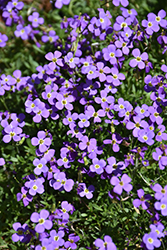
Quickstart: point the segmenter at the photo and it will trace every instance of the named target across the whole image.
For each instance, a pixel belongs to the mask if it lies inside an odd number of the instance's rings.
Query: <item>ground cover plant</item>
[[[1,140],[0,161],[0,198],[1,202],[0,217],[0,249],[33,249],[37,250],[88,249],[97,250],[166,249],[167,243],[167,179],[166,175],[167,157],[167,132],[166,128],[167,116],[167,100],[166,96],[167,78],[167,63],[166,59],[167,41],[167,23],[166,12],[161,1],[150,1],[116,0],[108,1],[82,0],[30,1],[8,1],[0,0],[1,21],[0,26],[0,136]]]

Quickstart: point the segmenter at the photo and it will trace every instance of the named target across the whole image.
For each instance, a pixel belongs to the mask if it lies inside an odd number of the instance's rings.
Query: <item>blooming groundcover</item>
[[[0,221],[0,249],[33,249],[38,250],[77,249],[81,250],[90,249],[166,249],[167,241],[166,237],[167,195],[166,171],[167,159],[166,107],[167,67],[166,57],[167,41],[167,24],[166,11],[160,1],[148,2],[142,1],[138,2],[121,0],[105,1],[90,1],[58,0],[50,2],[34,1],[24,2],[15,0],[11,1],[0,0],[1,19],[0,28],[0,125],[1,139],[0,162],[0,196],[1,202]]]

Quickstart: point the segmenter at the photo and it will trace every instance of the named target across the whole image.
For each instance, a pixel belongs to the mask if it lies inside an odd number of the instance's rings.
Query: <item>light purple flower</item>
[[[111,237],[107,235],[104,236],[104,241],[100,239],[96,239],[94,243],[97,248],[98,246],[98,250],[115,250],[117,249],[114,243],[113,242]]]
[[[154,209],[161,210],[161,214],[164,216],[167,216],[167,197],[163,197],[165,198],[162,198],[160,202],[155,202],[154,207],[156,208]]]
[[[6,42],[8,39],[8,38],[5,34],[1,34],[0,32],[0,47],[5,47],[6,46]]]
[[[120,195],[122,194],[123,190],[123,189],[127,192],[131,191],[133,187],[131,184],[128,183],[131,182],[131,178],[126,174],[123,174],[122,178],[121,176],[121,181],[117,178],[119,177],[114,176],[111,178],[110,183],[115,186],[113,190],[116,193]]]
[[[98,158],[94,158],[92,161],[93,164],[90,166],[90,171],[93,172],[97,172],[95,173],[100,174],[104,172],[104,168],[106,164],[105,160],[101,159],[100,161]]]
[[[93,185],[91,185],[87,188],[85,183],[81,183],[78,185],[79,191],[79,195],[82,197],[86,196],[87,199],[91,199],[93,196],[92,191],[93,193],[95,189]]]
[[[33,137],[31,140],[32,145],[35,146],[39,145],[39,148],[40,152],[44,153],[44,152],[48,150],[48,149],[51,144],[51,139],[47,137],[46,139],[46,137],[47,133],[43,131],[38,131],[38,132],[37,136],[39,137]]]
[[[44,229],[50,230],[52,228],[53,224],[51,220],[47,220],[47,219],[49,216],[49,212],[47,210],[43,209],[44,210],[41,210],[39,214],[36,212],[32,213],[31,217],[30,218],[31,221],[35,223],[38,223],[35,228],[35,231],[38,233],[42,233],[46,230]]]
[[[28,21],[32,22],[32,26],[35,28],[36,28],[40,25],[44,23],[44,19],[41,17],[39,17],[39,13],[38,12],[34,12],[33,14],[28,16]]]
[[[142,62],[148,60],[148,54],[145,52],[144,52],[141,54],[139,49],[137,48],[133,50],[132,53],[135,58],[136,59],[132,59],[129,63],[129,65],[132,67],[136,67],[137,65],[139,69],[143,69],[145,68],[145,64],[146,63]]]
[[[45,55],[45,58],[50,61],[51,61],[48,65],[51,70],[55,70],[55,69],[57,65],[62,66],[64,65],[62,59],[60,58],[62,54],[61,52],[57,51],[53,52],[55,53],[50,52]]]
[[[55,5],[56,8],[61,9],[63,5],[68,5],[70,2],[70,0],[56,0]]]
[[[139,189],[138,191],[137,189],[138,197],[141,199],[134,199],[133,201],[133,205],[137,208],[141,205],[143,206],[141,207],[145,210],[149,207],[149,203],[145,200],[150,200],[152,197],[148,194],[146,194],[145,196],[144,191],[143,189]]]
[[[160,240],[157,239],[157,234],[156,232],[152,232],[148,234],[145,234],[143,238],[143,242],[144,242],[148,250],[152,250],[155,248],[153,247],[159,248],[161,244]]]
[[[71,68],[75,68],[78,63],[79,65],[79,58],[78,57],[74,57],[72,52],[69,52],[64,58],[65,62],[68,63],[69,67]]]

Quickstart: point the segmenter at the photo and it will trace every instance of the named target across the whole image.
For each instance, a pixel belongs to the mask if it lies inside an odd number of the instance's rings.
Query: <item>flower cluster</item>
[[[89,249],[112,250],[126,248],[131,242],[148,250],[160,247],[165,237],[165,229],[167,225],[164,219],[167,214],[167,187],[164,179],[167,162],[167,132],[166,128],[167,86],[167,67],[164,63],[164,54],[167,48],[167,38],[166,31],[167,27],[166,12],[162,9],[157,14],[149,13],[146,20],[140,20],[135,9],[130,9],[128,0],[113,0],[111,4],[122,13],[114,19],[109,11],[100,7],[97,11],[97,16],[82,14],[69,18],[64,18],[61,23],[61,28],[65,38],[59,37],[50,23],[47,27],[47,18],[42,18],[42,13],[35,8],[26,8],[25,3],[13,0],[1,5],[2,17],[6,26],[14,26],[12,37],[0,33],[0,46],[6,50],[12,39],[28,47],[34,48],[38,63],[28,54],[30,63],[24,62],[29,71],[18,63],[18,70],[8,69],[13,74],[2,72],[0,79],[0,92],[3,109],[0,113],[0,128],[2,143],[0,163],[8,179],[11,174],[20,186],[21,191],[16,194],[17,202],[22,201],[21,208],[32,212],[28,218],[24,215],[22,219],[25,223],[15,222],[12,228],[16,231],[12,236],[13,242],[19,242],[26,244],[29,249],[41,250],[66,249],[77,249],[82,246]],[[56,0],[52,5],[60,10],[63,5],[68,5],[71,0]],[[152,47],[156,41],[155,45],[161,66],[157,66],[155,56],[152,52]],[[135,228],[134,235],[140,229],[140,236],[127,236],[133,224]],[[141,212],[143,216],[143,223],[137,224],[137,217]],[[126,234],[120,234],[123,228]],[[27,14],[22,16],[25,8]],[[17,172],[21,171],[22,179]],[[9,100],[14,104],[9,106]],[[151,232],[147,232],[150,226]]]

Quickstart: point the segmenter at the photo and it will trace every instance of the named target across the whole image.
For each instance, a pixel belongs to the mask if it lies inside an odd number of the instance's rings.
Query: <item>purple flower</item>
[[[125,165],[124,162],[120,162],[116,163],[116,161],[115,157],[112,156],[107,159],[109,165],[106,166],[105,171],[109,174],[110,174],[118,168],[120,170],[121,170],[125,169]]]
[[[24,243],[25,241],[26,243],[26,235],[24,233],[28,230],[29,230],[28,226],[27,224],[23,224],[23,226],[20,226],[22,225],[18,222],[17,222],[13,224],[13,228],[16,232],[17,230],[17,233],[14,233],[12,236],[12,240],[15,242],[19,241],[19,240]]]
[[[107,235],[104,236],[104,241],[100,239],[96,239],[94,243],[96,247],[98,247],[99,250],[115,250],[117,249],[114,243],[113,242],[111,237]]]
[[[3,141],[6,143],[10,142],[11,140],[12,139],[17,142],[18,141],[22,140],[21,139],[21,135],[20,134],[22,133],[22,129],[19,127],[17,127],[17,123],[13,121],[9,124],[11,125],[6,126],[4,129],[5,134],[3,138]]]
[[[42,246],[38,245],[35,247],[35,250],[44,250],[42,249],[49,250],[53,250],[53,247],[51,241],[50,243],[50,239],[46,238],[43,238],[42,241]]]
[[[91,199],[93,196],[92,191],[93,193],[95,189],[93,185],[91,185],[87,188],[85,183],[80,183],[78,186],[79,191],[79,195],[82,197],[86,196],[87,199]]]
[[[155,199],[160,200],[163,198],[167,197],[167,184],[163,189],[160,184],[159,185],[158,183],[154,185],[152,189],[156,192],[155,195]]]
[[[118,143],[119,145],[122,141],[122,139],[118,134],[114,133],[112,135],[112,140],[108,139],[104,140],[103,143],[106,144],[112,144],[113,146],[113,150],[114,152],[118,152],[119,150],[120,149]]]
[[[36,28],[40,25],[44,23],[44,19],[41,17],[39,17],[39,13],[38,12],[34,12],[33,14],[28,16],[28,21],[32,22],[32,26],[35,28]]]
[[[5,34],[1,34],[0,32],[0,47],[5,47],[6,46],[6,42],[8,39],[8,38]]]
[[[23,8],[24,4],[23,2],[18,2],[18,0],[12,0],[12,2],[11,2],[14,8],[18,9],[16,10],[21,10]]]
[[[151,121],[154,123],[155,121],[158,125],[162,124],[163,120],[161,116],[160,115],[161,111],[162,113],[162,109],[159,107],[156,108],[152,106],[151,105],[148,109],[149,113],[150,111],[150,116],[149,116]]]
[[[111,75],[109,75],[107,77],[107,82],[111,83],[115,86],[117,87],[117,86],[121,85],[120,79],[121,80],[125,80],[125,78],[124,74],[120,73],[119,72],[117,68],[115,67],[111,68],[112,77]]]
[[[61,238],[63,238],[65,233],[61,230],[57,232],[59,233],[56,232],[56,230],[51,230],[50,233],[50,237],[51,235],[50,239],[52,243],[52,245],[54,248],[58,248],[59,250],[59,246],[63,246],[64,242],[64,239]]]
[[[61,206],[62,210],[61,208],[62,215],[62,219],[64,220],[68,220],[69,219],[69,215],[68,212],[73,211],[73,206],[69,203],[67,201],[63,201],[61,204]]]
[[[30,203],[28,202],[31,202],[33,198],[30,194],[26,194],[28,193],[28,188],[24,187],[22,187],[21,190],[22,193],[17,193],[17,201],[21,201],[19,200],[23,199],[23,203],[25,207],[26,206]]]
[[[136,116],[133,117],[134,122],[128,121],[126,125],[126,128],[130,130],[133,129],[133,135],[134,137],[138,137],[138,134],[140,130],[140,127],[145,128],[149,127],[148,126],[148,123],[146,121],[142,121],[140,117]]]
[[[166,216],[167,214],[167,197],[163,197],[165,198],[162,198],[160,202],[155,202],[154,207],[156,208],[154,209],[161,210],[161,214],[164,216]]]
[[[98,71],[97,72],[100,82],[104,82],[106,79],[106,75],[104,75],[110,73],[110,68],[106,66],[105,67],[103,62],[97,62],[96,67],[97,65],[97,69]]]
[[[47,133],[43,131],[38,131],[38,135],[37,133],[38,139],[37,137],[33,137],[31,140],[32,145],[35,146],[39,145],[39,149],[41,153],[44,153],[47,149],[48,151],[48,149],[51,144],[51,140],[50,138],[46,138]]]
[[[148,22],[147,20],[143,20],[142,22],[142,26],[145,27],[146,27],[146,31],[148,35],[152,35],[154,33],[152,32],[157,32],[159,31],[159,27],[157,21],[155,21],[155,18],[153,13],[149,13],[147,17],[148,17]]]
[[[86,115],[81,113],[82,114],[79,114],[78,118],[81,120],[78,122],[78,126],[81,128],[85,127],[89,127],[90,123],[88,120],[90,118]]]
[[[94,158],[92,161],[93,163],[90,167],[90,171],[93,172],[97,172],[95,173],[100,174],[104,172],[104,168],[106,164],[106,163],[103,159],[99,160],[98,158]]]
[[[0,158],[0,166],[1,166],[5,165],[5,161],[4,158]]]
[[[56,0],[55,5],[56,8],[61,9],[63,5],[68,5],[70,2],[70,0]]]
[[[57,94],[57,92],[52,89],[50,85],[46,85],[45,88],[45,92],[42,92],[42,95],[43,99],[48,100],[48,102],[52,105],[56,104],[55,103],[55,99]]]
[[[62,172],[54,174],[54,177],[56,180],[57,181],[53,180],[50,182],[51,186],[54,186],[52,187],[56,190],[61,188],[62,187],[64,188],[66,192],[70,192],[72,190],[74,183],[75,182],[71,179],[66,179],[66,176],[64,172]]]
[[[39,179],[34,180],[30,180],[27,185],[27,186],[29,189],[29,194],[33,196],[37,195],[35,194],[37,193],[42,194],[44,191],[44,187],[42,183],[43,183],[43,180],[39,178]]]
[[[60,58],[62,54],[61,52],[57,51],[55,51],[54,54],[51,52],[47,53],[45,56],[46,59],[50,61],[51,61],[48,65],[51,70],[55,70],[55,69],[57,65],[62,66],[64,65],[62,59]]]
[[[128,183],[132,180],[131,179],[127,174],[123,174],[122,178],[121,176],[121,181],[115,176],[112,177],[110,181],[111,184],[115,186],[113,190],[116,193],[120,195],[122,194],[123,189],[127,192],[131,191],[133,187],[131,184]]]
[[[118,30],[124,29],[124,31],[126,27],[127,29],[128,25],[130,25],[132,23],[132,19],[129,17],[126,19],[123,18],[125,17],[119,16],[116,18],[116,23],[115,21],[113,28],[115,29],[113,30],[120,31]]]
[[[98,74],[95,66],[91,65],[89,66],[88,66],[85,72],[87,73],[87,79],[91,80],[96,78],[97,76],[98,78]]]
[[[144,242],[148,250],[152,250],[155,248],[153,247],[159,248],[161,244],[161,243],[157,238],[157,234],[156,232],[152,232],[148,234],[145,234],[143,238],[143,242]]]
[[[59,93],[56,94],[56,100],[57,98],[58,102],[56,102],[56,107],[58,110],[62,110],[64,107],[69,110],[71,111],[73,109],[73,105],[70,103],[74,101],[74,97],[72,95],[68,95],[68,94],[63,95]]]
[[[138,140],[143,143],[147,143],[148,145],[152,145],[154,144],[154,140],[152,139],[154,136],[154,132],[149,130],[143,129],[141,129],[138,133]]]
[[[65,62],[68,63],[69,67],[71,68],[75,68],[78,63],[79,65],[79,58],[77,57],[73,57],[73,53],[71,52],[69,52],[64,58]]]
[[[164,229],[164,227],[161,223],[157,225],[158,226],[151,224],[150,226],[151,232],[156,232],[157,234],[157,238],[160,238],[165,236],[166,235],[162,232]]]
[[[100,91],[101,98],[99,97],[95,97],[95,102],[99,104],[101,104],[102,108],[104,107],[105,109],[105,103],[108,103],[113,104],[115,99],[114,98],[114,97],[110,95],[108,96],[106,95],[108,95],[107,91],[103,90]]]
[[[145,210],[149,207],[149,203],[145,200],[150,200],[152,197],[148,194],[144,195],[144,191],[143,189],[139,189],[138,191],[137,189],[138,197],[141,199],[134,199],[133,201],[133,205],[137,208],[141,205],[143,206],[141,207]]]
[[[80,240],[80,237],[74,234],[70,234],[68,237],[68,241],[66,241],[64,245],[68,250],[68,248],[75,249],[77,248],[77,245],[74,243]]]
[[[115,6],[119,6],[120,2],[124,7],[127,7],[129,3],[128,0],[113,0],[112,2]]]
[[[96,112],[93,106],[89,105],[86,110],[85,113],[87,115],[90,117],[93,117],[94,118],[93,122],[96,123],[97,122],[101,122],[101,121],[100,117],[104,117],[105,115],[105,114],[104,110],[100,109],[102,110],[99,110]]]
[[[165,130],[166,129],[164,125],[159,125],[158,128],[159,130],[155,138],[157,140],[155,141],[159,141],[162,142],[160,141],[165,140],[166,142],[167,138],[167,133],[163,133]]]
[[[42,42],[46,43],[47,42],[49,41],[51,43],[57,42],[55,41],[60,37],[57,36],[55,31],[54,30],[50,30],[48,35],[43,35],[41,38]]]
[[[142,62],[148,60],[148,54],[145,52],[141,54],[140,55],[140,50],[137,48],[133,50],[132,53],[135,58],[136,59],[132,59],[129,63],[129,65],[132,67],[136,67],[137,65],[139,69],[141,69],[145,68],[145,64],[146,63]]]
[[[35,228],[35,231],[38,233],[42,233],[46,230],[45,229],[49,230],[51,229],[53,225],[52,221],[48,220],[45,220],[48,218],[49,214],[50,213],[46,210],[45,209],[41,210],[39,214],[36,212],[32,213],[31,217],[30,218],[31,221],[35,223],[38,223]]]
[[[122,53],[120,49],[116,49],[116,46],[112,44],[110,45],[106,48],[103,48],[102,53],[103,51],[103,56],[106,62],[107,61],[108,61],[112,64],[116,64],[117,62],[117,57],[121,57],[122,55]]]
[[[28,39],[28,37],[32,29],[31,29],[30,25],[23,27],[22,23],[21,25],[20,23],[18,26],[17,24],[17,29],[18,30],[14,31],[15,36],[18,37],[22,37],[20,38],[24,40]]]
[[[42,172],[45,173],[48,171],[48,167],[46,165],[47,162],[45,158],[41,158],[40,160],[37,158],[35,158],[33,162],[33,165],[37,167],[34,169],[34,173],[37,175],[40,175]]]

